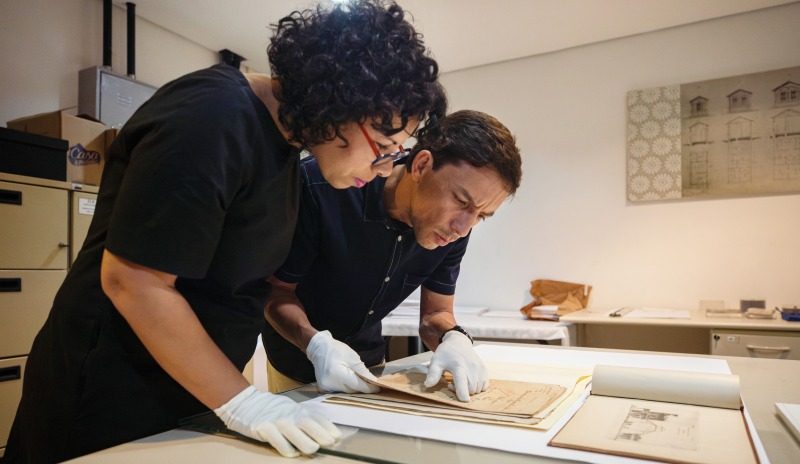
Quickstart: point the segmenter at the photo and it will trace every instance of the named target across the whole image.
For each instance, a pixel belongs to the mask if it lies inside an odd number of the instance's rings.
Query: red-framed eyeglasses
[[[395,162],[403,159],[409,155],[411,151],[410,149],[404,149],[401,144],[399,150],[391,153],[381,154],[377,144],[370,136],[362,124],[358,124],[362,133],[368,142],[376,158],[371,164],[374,166],[388,162],[394,163]]]

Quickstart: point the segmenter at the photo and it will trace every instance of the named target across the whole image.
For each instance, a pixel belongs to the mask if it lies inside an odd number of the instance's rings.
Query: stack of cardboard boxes
[[[17,119],[7,122],[7,127],[14,130],[38,134],[50,137],[67,140],[68,146],[65,161],[67,166],[66,177],[66,182],[94,185],[99,185],[107,151],[116,136],[117,130],[111,129],[99,122],[83,117],[71,115],[62,110]]]

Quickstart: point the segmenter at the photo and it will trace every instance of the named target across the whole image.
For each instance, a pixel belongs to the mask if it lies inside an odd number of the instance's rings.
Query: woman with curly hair
[[[225,64],[192,73],[165,85],[130,118],[109,151],[93,220],[86,241],[55,299],[48,319],[36,338],[27,363],[21,401],[6,450],[5,462],[46,462],[61,461],[177,427],[179,419],[212,409],[231,430],[271,444],[284,456],[314,453],[320,445],[332,444],[340,433],[332,423],[285,397],[255,390],[241,374],[263,324],[263,308],[270,289],[266,280],[287,256],[297,216],[299,151],[306,149],[317,158],[324,178],[337,188],[360,187],[379,175],[388,176],[401,145],[422,122],[443,115],[446,105],[436,66],[399,6],[375,1],[355,1],[345,6],[292,13],[278,23],[268,51],[272,75],[245,75]]]

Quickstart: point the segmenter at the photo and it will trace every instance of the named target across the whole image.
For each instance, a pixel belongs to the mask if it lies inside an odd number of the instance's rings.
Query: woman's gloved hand
[[[327,419],[313,412],[309,408],[286,397],[256,390],[254,386],[249,386],[220,407],[213,410],[228,428],[241,434],[270,444],[284,457],[296,457],[301,453],[309,455],[314,453],[322,446],[330,446],[341,437],[341,433],[336,426]]]

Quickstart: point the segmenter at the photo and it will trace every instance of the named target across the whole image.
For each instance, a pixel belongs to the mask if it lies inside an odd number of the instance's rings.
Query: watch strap
[[[447,333],[451,331],[455,331],[459,332],[463,334],[469,339],[471,343],[475,343],[471,335],[463,328],[459,325],[456,325],[451,328],[444,331],[440,337],[439,341],[440,345],[443,341],[444,337]]]

